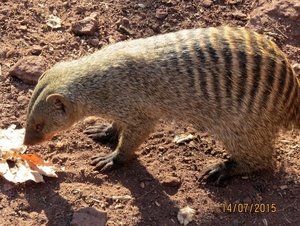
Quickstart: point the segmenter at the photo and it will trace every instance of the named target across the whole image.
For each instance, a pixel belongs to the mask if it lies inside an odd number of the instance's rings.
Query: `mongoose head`
[[[57,83],[60,81],[55,81],[56,78],[50,77],[41,79],[45,75],[42,75],[34,91],[27,110],[26,129],[24,141],[24,145],[35,145],[50,139],[57,133],[67,129],[76,122],[73,111],[73,106],[72,102],[57,90]]]

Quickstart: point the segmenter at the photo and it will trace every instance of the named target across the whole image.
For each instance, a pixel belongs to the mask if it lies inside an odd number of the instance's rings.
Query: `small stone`
[[[95,17],[87,17],[82,20],[78,21],[74,23],[72,23],[72,30],[74,34],[79,35],[93,35],[95,31],[96,31],[98,27],[98,23]]]
[[[40,46],[35,45],[34,47],[33,45],[33,48],[31,50],[32,55],[40,55],[42,51],[42,47]]]
[[[56,148],[61,149],[63,146],[64,148],[64,143],[62,142],[57,142],[56,144]]]
[[[15,76],[22,80],[24,83],[29,84],[36,84],[39,78],[48,67],[48,64],[45,58],[41,56],[28,56],[21,59],[15,64],[11,70],[8,75],[11,76]]]
[[[98,12],[95,12],[91,13],[89,17],[97,19],[98,17]]]
[[[181,183],[181,182],[180,178],[179,178],[172,176],[166,176],[163,182],[162,181],[162,185],[170,187],[175,187],[180,185]]]
[[[284,190],[288,188],[288,186],[287,185],[283,185],[278,187],[282,190]]]
[[[227,2],[230,4],[235,4],[239,1],[235,0],[228,0]]]
[[[209,7],[212,6],[213,3],[212,0],[202,0],[201,3],[201,5],[205,7]]]
[[[17,99],[18,103],[19,103],[24,106],[24,105],[28,104],[28,100],[29,101],[27,97],[23,95],[21,95],[17,97]]]
[[[128,25],[130,22],[128,18],[124,17],[122,19],[122,24],[124,25]]]
[[[145,4],[141,3],[138,3],[138,6],[143,9],[146,8]]]
[[[235,12],[234,11],[231,15],[236,18],[239,19],[243,19],[247,18],[247,15],[239,11]]]
[[[18,28],[22,31],[27,31],[27,26],[23,25]]]
[[[89,40],[90,44],[94,47],[97,47],[99,44],[99,39],[98,38],[94,38]]]
[[[120,204],[118,204],[113,208],[118,209],[123,209],[124,207],[124,205]]]
[[[144,189],[145,188],[145,184],[146,183],[142,182],[140,183],[140,187]]]
[[[165,11],[161,9],[157,9],[156,12],[155,17],[159,19],[163,19],[167,17],[168,15],[169,14]]]
[[[23,20],[19,23],[22,25],[26,25],[29,24],[29,21],[27,20]]]
[[[83,208],[77,211],[73,214],[73,218],[70,224],[70,226],[81,226],[85,225],[96,226],[105,226],[105,225],[107,221],[107,213],[105,212],[100,211],[95,208],[89,207],[85,207],[87,208]]]

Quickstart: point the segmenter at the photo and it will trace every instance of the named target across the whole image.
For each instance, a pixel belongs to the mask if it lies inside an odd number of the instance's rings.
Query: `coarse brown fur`
[[[233,175],[248,173],[273,166],[273,144],[276,133],[281,128],[299,127],[299,82],[286,57],[276,45],[262,36],[243,28],[218,27],[180,31],[148,38],[122,42],[108,46],[93,54],[74,61],[59,63],[42,75],[35,89],[28,108],[26,132],[24,144],[31,145],[37,144],[49,139],[57,132],[67,129],[76,122],[88,116],[98,116],[112,120],[113,124],[90,128],[86,131],[91,137],[103,139],[118,138],[118,145],[114,152],[104,157],[95,157],[93,163],[98,170],[108,170],[126,161],[151,133],[160,118],[183,120],[199,128],[205,128],[223,142],[228,152],[232,156],[230,160],[209,167],[206,173],[210,179],[219,181]]]

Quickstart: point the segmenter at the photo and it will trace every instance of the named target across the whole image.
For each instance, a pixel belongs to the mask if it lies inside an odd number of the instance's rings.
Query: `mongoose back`
[[[54,134],[66,129],[86,116],[97,116],[109,119],[114,123],[88,128],[86,132],[92,138],[103,140],[117,138],[118,142],[116,149],[110,155],[94,157],[92,163],[98,171],[110,170],[130,159],[135,150],[146,140],[160,118],[180,120],[193,124],[197,128],[204,128],[221,141],[231,156],[229,160],[210,166],[204,174],[209,179],[218,182],[237,174],[243,174],[271,167],[275,164],[272,157],[274,139],[278,130],[282,128],[299,127],[299,109],[300,103],[299,82],[291,66],[282,51],[271,41],[259,34],[243,28],[219,27],[187,30],[140,39],[116,43],[81,59],[59,63],[43,74],[34,90],[28,109],[26,132],[24,145],[34,145],[50,139]]]

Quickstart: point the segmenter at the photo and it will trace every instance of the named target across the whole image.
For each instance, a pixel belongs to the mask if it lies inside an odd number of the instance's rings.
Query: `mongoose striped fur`
[[[110,155],[94,157],[92,163],[98,171],[104,171],[112,169],[128,160],[154,129],[156,124],[160,118],[182,120],[193,125],[197,128],[204,128],[221,141],[231,156],[229,160],[210,166],[204,174],[209,179],[219,182],[233,175],[249,173],[274,166],[273,155],[273,142],[279,129],[295,127],[299,129],[299,109],[300,103],[299,82],[289,62],[281,50],[271,41],[259,34],[243,28],[214,27],[187,30],[140,39],[116,43],[81,59],[59,63],[42,75],[33,93],[28,109],[26,132],[24,144],[34,145],[50,139],[55,134],[68,128],[76,122],[88,116],[99,116],[113,121],[113,123],[88,128],[86,132],[93,139],[107,140],[117,137],[118,143],[116,148]]]

